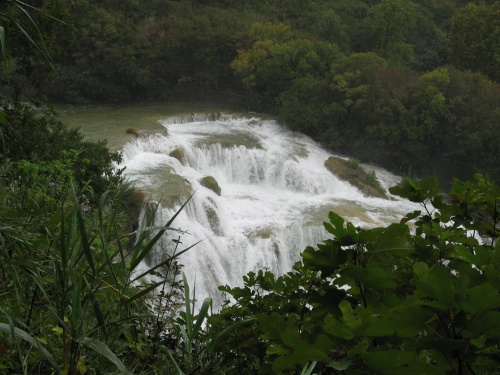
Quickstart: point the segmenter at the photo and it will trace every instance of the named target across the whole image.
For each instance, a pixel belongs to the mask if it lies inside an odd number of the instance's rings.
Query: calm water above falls
[[[194,190],[193,198],[174,223],[174,227],[189,231],[181,239],[183,248],[203,239],[201,243],[181,257],[180,261],[192,289],[196,284],[196,296],[199,301],[206,297],[213,297],[215,307],[223,301],[217,286],[227,284],[233,286],[242,285],[242,276],[248,272],[266,268],[277,273],[288,272],[306,246],[315,244],[329,237],[321,222],[328,220],[328,211],[334,211],[359,226],[373,227],[399,221],[402,216],[413,209],[407,201],[378,199],[365,197],[355,187],[341,181],[324,167],[324,162],[331,155],[306,136],[288,131],[271,120],[224,115],[215,120],[202,115],[166,118],[160,121],[166,131],[134,139],[125,144],[123,150],[124,162],[118,167],[126,167],[126,176],[136,181],[137,187],[148,192],[153,200],[161,200],[163,206],[158,214],[157,223],[166,222]],[[150,262],[157,262],[173,250],[172,237],[163,239]],[[375,169],[378,177],[385,189],[397,183],[398,178],[383,170]],[[221,196],[199,184],[199,180],[206,176],[213,176],[221,188]]]

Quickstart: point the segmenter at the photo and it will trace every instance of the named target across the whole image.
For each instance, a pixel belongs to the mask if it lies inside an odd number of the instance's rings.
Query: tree
[[[64,23],[45,11],[21,1],[15,0],[5,0],[0,5],[0,36],[1,58],[3,77],[7,84],[10,90],[9,95],[12,95],[12,88],[11,84],[12,72],[12,57],[15,56],[14,51],[24,44],[29,46],[38,52],[38,53],[48,65],[53,68],[49,52],[46,46],[45,39],[41,32],[34,15],[40,15],[60,23]],[[16,43],[14,36],[16,31],[21,34],[23,43]],[[26,51],[23,56],[16,56],[26,59],[29,57]]]
[[[302,132],[309,136],[321,139],[323,144],[328,147],[336,146],[335,148],[341,150],[343,145],[338,133],[333,137],[331,133],[334,129],[334,124],[341,123],[341,117],[345,110],[342,106],[334,104],[330,106],[331,100],[333,93],[326,79],[307,77],[303,77],[295,80],[290,88],[282,93],[279,97],[280,106],[278,118],[280,122],[285,123],[290,129]],[[333,144],[334,139],[336,143]]]
[[[460,69],[468,69],[485,74],[493,80],[499,82],[500,80],[500,3],[498,2],[489,6],[485,4],[477,5],[471,3],[461,9],[459,13],[454,16],[449,37],[450,54],[449,55],[450,62]]]
[[[348,27],[342,20],[340,16],[334,10],[328,10],[327,12],[321,13],[320,17],[315,21],[314,30],[320,39],[339,46],[342,52],[346,53],[350,51],[350,39],[347,31]]]
[[[261,94],[272,97],[276,97],[282,92],[289,88],[294,80],[303,77],[323,77],[329,69],[329,63],[339,56],[338,49],[329,43],[319,42],[315,43],[304,39],[292,40],[283,43],[279,43],[269,39],[255,42],[251,50],[239,50],[236,58],[230,65],[242,79],[244,85],[255,90]]]
[[[369,18],[369,22],[372,28],[377,47],[377,51],[391,62],[401,65],[407,64],[413,57],[413,47],[405,42],[410,30],[415,27],[417,6],[409,0],[383,0],[378,4],[370,9]]]

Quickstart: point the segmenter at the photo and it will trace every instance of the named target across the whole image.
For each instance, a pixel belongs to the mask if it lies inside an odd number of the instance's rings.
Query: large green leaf
[[[323,276],[326,277],[332,275],[339,267],[342,264],[346,261],[347,255],[345,251],[341,249],[339,245],[334,241],[325,241],[325,245],[318,245],[318,251],[311,247],[307,247],[301,255],[303,259],[304,266],[315,271],[321,271]]]
[[[354,338],[354,334],[352,329],[348,326],[344,324],[339,320],[334,317],[330,316],[325,318],[323,326],[323,331],[328,334],[332,336],[340,338],[344,340],[350,340]]]
[[[254,318],[260,323],[260,329],[262,333],[261,337],[265,339],[274,339],[279,338],[281,333],[285,330],[286,323],[284,317],[277,313],[278,312],[274,312],[270,315],[264,314],[259,314]]]
[[[293,348],[293,352],[288,355],[281,356],[274,360],[272,366],[274,372],[280,372],[289,369],[293,369],[297,365],[303,365],[309,361],[329,361],[330,359],[327,353],[331,345],[330,340],[324,335],[317,336],[315,341],[311,343],[311,342],[302,339],[298,333],[285,332],[281,336],[285,344],[289,347]]]
[[[341,310],[343,315],[342,319],[344,323],[345,324],[356,333],[363,325],[363,323],[361,319],[357,316],[355,316],[354,312],[351,305],[348,301],[344,300],[339,305],[340,310]]]
[[[396,375],[402,374],[415,375],[431,375],[446,374],[449,369],[444,366],[435,364],[427,364],[424,359],[418,357],[418,353],[413,351],[391,350],[387,350],[385,351],[380,351],[368,352],[364,354],[363,358],[367,365],[377,374]]]
[[[425,269],[420,262],[418,270],[417,277],[415,295],[422,298],[422,303],[440,310],[446,311],[455,304],[455,292],[453,278],[451,270],[444,266],[439,264],[435,264],[428,273],[421,272]]]
[[[81,344],[85,346],[106,358],[114,364],[121,373],[126,374],[131,374],[126,367],[122,362],[112,351],[107,345],[93,338],[85,337],[77,341]]]
[[[344,228],[344,219],[335,213],[330,211],[329,215],[330,223],[323,222],[325,229],[329,232],[334,235],[336,240],[343,246],[347,246],[355,244],[358,240],[358,236],[357,231],[353,224],[348,222]]]
[[[368,287],[369,287],[375,290],[379,290],[392,289],[398,286],[391,278],[391,275],[389,274],[387,269],[384,269],[380,267],[368,267],[364,268],[360,266],[350,266],[344,270],[339,273],[343,276],[348,276],[359,282],[366,283]]]
[[[384,310],[377,314],[373,314],[368,317],[364,316],[366,323],[366,327],[365,334],[368,336],[379,337],[396,335],[403,338],[416,337],[426,330],[425,324],[433,315],[432,311],[424,307],[417,305],[417,301],[414,303],[406,305],[404,303],[392,309]]]
[[[399,185],[389,188],[391,194],[400,196],[408,199],[413,202],[420,203],[424,202],[426,200],[434,197],[438,194],[443,192],[439,187],[439,182],[436,176],[432,176],[428,178],[425,177],[417,181],[407,178],[402,179]]]
[[[491,337],[500,337],[500,311],[487,311],[482,314],[478,316],[469,323],[466,328],[467,332],[463,336],[472,337],[478,337],[485,334]]]
[[[392,224],[381,233],[373,244],[373,251],[379,259],[385,259],[383,252],[388,252],[395,255],[406,256],[413,247],[408,241],[409,229],[405,224]]]
[[[477,286],[468,289],[468,294],[467,299],[461,302],[460,305],[464,310],[465,312],[473,314],[478,314],[488,310],[495,309],[500,307],[500,291],[492,286],[490,283],[484,283],[484,284]]]

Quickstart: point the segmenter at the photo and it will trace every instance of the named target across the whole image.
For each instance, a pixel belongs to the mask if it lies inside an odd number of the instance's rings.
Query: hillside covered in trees
[[[246,109],[275,114],[283,124],[312,137],[333,151],[381,165],[399,174],[436,175],[448,183],[452,177],[471,178],[475,172],[487,173],[496,179],[500,177],[500,162],[498,158],[500,104],[500,28],[499,3],[493,1],[471,2],[447,0],[430,0],[415,2],[408,0],[325,0],[181,1],[165,0],[135,1],[84,1],[51,0],[42,2],[45,9],[65,21],[65,25],[44,18],[42,26],[57,75],[50,71],[53,81],[29,92],[47,95],[50,101],[65,103],[117,103],[187,99],[232,102]],[[22,46],[16,45],[22,57],[15,66],[20,73],[29,75],[34,83],[43,81],[42,71],[48,68],[24,54]]]

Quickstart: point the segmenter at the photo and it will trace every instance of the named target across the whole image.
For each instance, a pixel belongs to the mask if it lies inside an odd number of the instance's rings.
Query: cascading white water
[[[223,115],[219,117],[198,115],[164,120],[168,135],[159,134],[137,139],[126,144],[123,149],[124,162],[119,167],[126,167],[126,175],[136,182],[137,187],[150,193],[153,200],[163,196],[157,224],[166,223],[193,191],[193,198],[175,221],[173,226],[190,232],[182,236],[182,249],[200,240],[204,240],[179,258],[191,287],[196,286],[196,297],[200,302],[206,297],[214,298],[214,306],[220,306],[223,297],[217,289],[219,285],[238,286],[242,284],[242,276],[251,271],[266,268],[278,274],[289,271],[307,245],[314,245],[329,237],[321,222],[328,220],[328,212],[333,210],[356,225],[370,227],[397,221],[409,210],[408,202],[366,197],[350,184],[341,181],[324,167],[324,162],[330,155],[308,137],[288,131],[271,120]],[[151,263],[164,259],[167,253],[173,252],[175,234],[164,238],[157,247]],[[201,185],[199,181],[206,176],[214,177],[222,190],[221,196]],[[378,168],[377,175],[385,187],[395,184],[398,178]]]

